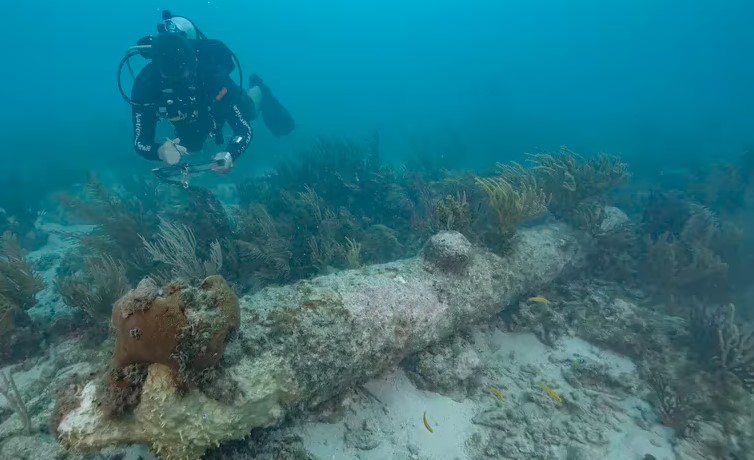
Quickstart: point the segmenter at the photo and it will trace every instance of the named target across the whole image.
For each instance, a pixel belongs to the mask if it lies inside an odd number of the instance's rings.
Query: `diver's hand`
[[[223,174],[227,173],[232,169],[234,165],[234,161],[232,155],[228,152],[220,152],[215,155],[213,159],[216,161],[222,161],[222,165],[216,165],[212,168],[215,172],[219,174]]]
[[[180,138],[176,138],[172,140],[166,137],[166,141],[159,147],[158,151],[159,159],[167,164],[172,165],[179,163],[182,156],[183,155],[187,154],[187,148],[180,145]]]

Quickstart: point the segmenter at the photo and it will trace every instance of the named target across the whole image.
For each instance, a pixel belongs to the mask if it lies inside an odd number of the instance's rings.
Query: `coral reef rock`
[[[233,401],[215,400],[195,386],[182,393],[176,388],[170,368],[161,363],[150,364],[138,404],[128,417],[107,418],[98,403],[94,380],[85,385],[78,398],[78,406],[63,416],[57,430],[64,445],[87,449],[134,443],[147,444],[164,459],[198,459],[209,446],[248,435],[252,428],[277,425],[290,412],[319,404],[396,366],[401,360],[447,338],[460,329],[490,317],[528,293],[553,281],[566,269],[584,260],[574,232],[566,225],[548,225],[519,231],[509,254],[504,258],[471,246],[460,234],[448,233],[440,235],[442,250],[426,250],[423,256],[341,272],[285,286],[267,288],[241,300],[240,337],[225,353],[234,357],[223,364],[223,380],[231,380],[236,388]],[[447,270],[448,262],[465,264],[463,275]]]
[[[607,233],[616,230],[630,221],[629,217],[619,208],[611,206],[604,206],[604,217],[600,225],[600,232]]]
[[[447,272],[461,273],[470,263],[472,252],[472,246],[468,240],[460,233],[456,232],[442,232],[434,236],[428,241],[423,250],[423,257],[431,264]]]

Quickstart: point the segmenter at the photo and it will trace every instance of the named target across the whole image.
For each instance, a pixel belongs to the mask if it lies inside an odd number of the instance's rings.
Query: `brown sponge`
[[[115,335],[115,347],[105,390],[105,406],[112,415],[121,414],[139,403],[138,393],[145,378],[137,369],[146,369],[146,365],[157,363],[168,366],[172,370],[177,385],[184,388],[198,380],[201,373],[217,364],[222,359],[228,334],[240,327],[240,311],[238,298],[232,289],[221,276],[211,276],[195,285],[185,282],[172,282],[161,288],[148,278],[139,283],[136,289],[130,291],[115,304],[112,315],[112,325]]]

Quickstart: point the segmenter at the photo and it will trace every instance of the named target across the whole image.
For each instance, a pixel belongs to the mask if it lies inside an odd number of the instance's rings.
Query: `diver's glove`
[[[182,156],[187,154],[187,148],[180,145],[180,138],[170,139],[166,137],[166,141],[158,148],[158,155],[160,160],[170,165],[174,165],[180,162]]]

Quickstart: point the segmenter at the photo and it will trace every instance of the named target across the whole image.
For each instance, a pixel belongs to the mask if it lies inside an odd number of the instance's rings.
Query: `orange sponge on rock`
[[[166,365],[172,370],[177,386],[184,387],[196,382],[202,372],[216,365],[222,359],[228,335],[239,328],[240,322],[239,300],[233,290],[222,277],[217,275],[206,278],[197,285],[183,282],[172,282],[160,289],[149,277],[138,284],[136,289],[130,291],[115,304],[112,315],[112,325],[116,338],[108,385],[109,412],[114,415],[120,414],[127,410],[123,405],[133,406],[139,402],[134,392],[139,392],[144,379],[147,365],[155,363]]]

